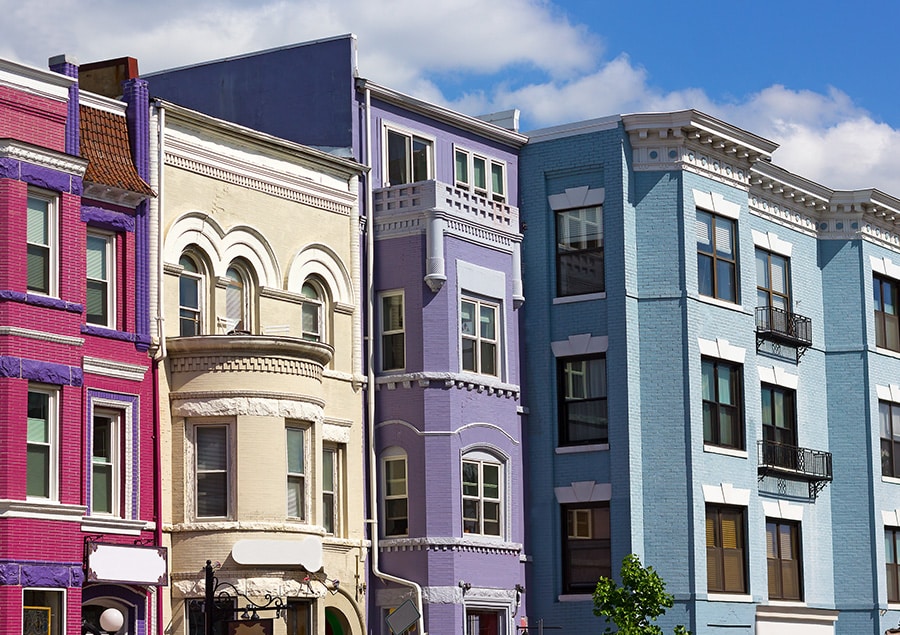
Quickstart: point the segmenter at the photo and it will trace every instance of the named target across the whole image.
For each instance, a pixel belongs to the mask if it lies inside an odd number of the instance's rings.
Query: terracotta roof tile
[[[132,160],[125,118],[109,112],[86,106],[80,106],[81,138],[80,147],[82,157],[89,161],[84,180],[154,197],[154,192],[146,182],[140,177]]]

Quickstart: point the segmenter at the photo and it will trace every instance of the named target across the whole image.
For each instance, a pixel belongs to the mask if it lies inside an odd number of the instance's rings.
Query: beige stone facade
[[[171,595],[165,622],[171,635],[202,634],[202,600],[205,590],[203,565],[212,560],[220,590],[237,597],[238,619],[248,598],[256,604],[282,603],[289,609],[273,622],[273,635],[337,632],[363,634],[365,564],[362,401],[358,187],[359,166],[352,162],[160,102],[153,111],[160,134],[155,140],[153,184],[160,195],[151,217],[158,230],[157,248],[162,261],[151,296],[158,319],[157,355],[159,359],[164,529],[170,551]],[[276,617],[274,610],[258,611],[260,619]]]

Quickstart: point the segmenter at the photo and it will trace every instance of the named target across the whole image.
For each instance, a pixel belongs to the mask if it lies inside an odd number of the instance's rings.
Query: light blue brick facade
[[[634,552],[660,572],[677,603],[661,621],[667,631],[680,622],[696,633],[880,633],[897,624],[900,612],[888,602],[885,528],[899,525],[900,480],[882,476],[879,401],[900,399],[900,356],[876,346],[873,271],[894,280],[900,270],[900,245],[891,220],[900,202],[877,191],[836,192],[771,165],[775,144],[695,111],[605,118],[534,132],[520,157],[520,211],[527,228],[523,249],[525,292],[523,354],[528,476],[528,615],[531,625],[559,626],[563,633],[600,629],[588,591],[568,593],[564,545],[576,539],[563,510],[609,504],[611,567],[615,575],[625,554]],[[604,292],[586,296],[557,296],[557,199],[580,188],[603,189]],[[608,444],[567,445],[560,437],[559,360],[577,354],[589,340],[589,351],[605,353],[607,373]],[[699,293],[698,209],[734,224],[737,300],[715,299]],[[703,360],[738,370],[741,441],[718,442],[704,431]],[[757,250],[790,260],[789,315],[809,319],[773,327],[776,311],[758,312]],[[775,446],[763,428],[763,391],[794,398],[795,425],[792,443]],[[716,513],[738,517],[738,550],[727,552],[721,542],[731,524]],[[767,541],[767,526],[795,539],[793,555],[783,542],[781,556]],[[722,570],[744,578],[723,592],[715,573],[720,559],[735,557]],[[799,571],[800,584],[792,584],[792,570]]]

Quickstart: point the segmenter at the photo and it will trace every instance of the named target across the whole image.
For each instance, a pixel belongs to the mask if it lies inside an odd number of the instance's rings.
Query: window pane
[[[494,194],[502,197],[504,193],[504,189],[503,166],[493,162],[491,166],[492,180],[492,190]]]
[[[495,327],[496,311],[493,307],[481,306],[480,309],[480,337],[492,340],[496,339],[495,332]]]
[[[304,471],[304,430],[297,428],[287,428],[288,473],[297,474],[302,474]]]
[[[387,137],[388,153],[388,180],[390,185],[408,184],[409,180],[408,164],[409,158],[408,137],[392,131],[388,131]]]
[[[108,298],[107,294],[108,288],[107,283],[89,280],[87,281],[86,312],[87,314],[86,321],[93,324],[107,325],[108,321]]]
[[[497,375],[496,360],[496,345],[492,343],[482,342],[480,350],[481,359],[480,357],[481,364],[480,373],[488,375]]]
[[[323,489],[330,492],[334,492],[334,479],[335,457],[335,451],[331,449],[327,449],[323,451],[322,459],[323,459],[322,469],[323,473]]]
[[[464,300],[461,304],[461,332],[465,335],[475,335],[475,304]]]
[[[94,464],[92,474],[92,496],[91,505],[93,511],[101,513],[112,513],[112,499],[113,481],[112,466]]]
[[[214,473],[201,473],[197,474],[198,487],[197,514],[201,517],[208,517],[225,516],[227,512],[227,474],[220,472]]]
[[[716,255],[732,258],[734,254],[733,247],[733,222],[719,217],[715,217],[715,239]]]
[[[486,163],[484,158],[478,157],[473,157],[473,183],[475,188],[479,190],[486,190]]]
[[[287,484],[287,516],[297,518],[304,518],[304,508],[303,504],[304,498],[304,481],[303,477],[295,476],[289,476]]]
[[[49,498],[50,494],[50,472],[51,450],[49,446],[39,446],[29,445],[27,452],[27,495],[40,497]]]
[[[756,262],[757,286],[767,289],[771,288],[769,281],[769,276],[768,253],[761,250],[756,250]]]
[[[396,294],[382,297],[382,313],[383,327],[385,331],[391,331],[403,329],[403,296]]]
[[[699,252],[712,254],[712,216],[705,212],[697,211],[696,234]]]
[[[429,180],[429,158],[431,143],[423,139],[413,138],[413,182]]]
[[[457,150],[455,153],[455,167],[456,181],[459,183],[468,185],[469,181],[468,170],[468,154],[465,152]]]
[[[463,462],[462,470],[463,468],[463,494],[466,496],[479,496],[479,477],[478,470],[479,464],[471,462]]]
[[[88,235],[87,240],[87,276],[91,278],[105,280],[107,277],[107,265],[106,261],[107,249],[107,240],[101,237]]]
[[[197,463],[198,469],[209,470],[223,470],[227,468],[226,446],[227,442],[227,430],[223,427],[199,427],[197,431]]]
[[[735,279],[735,265],[730,262],[719,260],[716,265],[717,298],[734,302],[736,298]]]

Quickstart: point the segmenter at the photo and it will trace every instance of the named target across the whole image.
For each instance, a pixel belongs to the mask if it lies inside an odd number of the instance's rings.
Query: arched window
[[[201,304],[203,281],[200,268],[197,262],[192,256],[185,254],[179,260],[182,271],[179,277],[179,336],[193,336],[202,334],[202,321]]]
[[[498,458],[484,451],[472,451],[463,456],[461,469],[462,477],[462,503],[463,533],[502,538],[504,521],[503,517],[504,499],[504,466]]]
[[[237,264],[233,264],[226,270],[226,286],[225,329],[226,333],[239,332],[249,332],[251,328],[250,319],[250,296],[251,284],[249,276],[244,268]]]
[[[324,328],[324,309],[325,295],[323,290],[317,282],[309,280],[302,285],[301,292],[303,297],[302,312],[302,339],[314,341],[324,341],[325,337]]]

